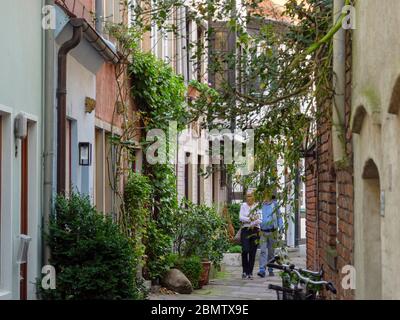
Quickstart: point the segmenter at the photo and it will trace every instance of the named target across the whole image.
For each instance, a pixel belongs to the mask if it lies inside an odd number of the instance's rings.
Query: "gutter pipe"
[[[66,152],[66,96],[67,92],[66,88],[67,78],[67,56],[69,52],[77,46],[78,46],[82,39],[83,33],[82,26],[73,26],[73,34],[72,38],[64,43],[59,50],[58,55],[58,71],[57,79],[58,77],[57,98],[57,193],[62,195],[65,191],[66,185],[66,164],[65,160]]]
[[[55,52],[55,47],[54,30],[43,30],[44,44],[43,50],[44,80],[43,98],[44,104],[42,121],[43,129],[43,194],[42,203],[43,209],[42,224],[44,232],[47,233],[50,214],[52,211],[52,200],[54,180],[53,174],[54,154],[54,101],[54,80],[55,70],[54,66]],[[50,251],[42,236],[42,261],[43,265],[47,265],[49,263]],[[43,3],[48,6],[54,6],[54,0],[45,0]]]
[[[69,21],[73,28],[73,34],[72,38],[64,43],[59,50],[58,57],[58,77],[57,100],[58,111],[57,114],[57,194],[64,194],[66,186],[66,181],[65,177],[66,173],[66,165],[65,161],[66,151],[66,97],[67,93],[66,89],[67,77],[67,56],[70,51],[79,45],[83,38],[84,37],[101,56],[108,62],[115,64],[119,63],[120,59],[117,53],[113,51],[108,42],[97,33],[95,29],[88,24],[86,20],[82,18],[73,18]]]
[[[345,128],[344,130],[345,116],[345,54],[346,56],[345,47],[345,30],[342,28],[333,36],[333,70],[334,74],[333,79],[333,86],[335,93],[333,101],[332,124],[333,153],[334,163],[342,162],[346,159],[344,142]],[[334,24],[339,19],[342,13],[342,9],[345,4],[345,0],[334,0]]]

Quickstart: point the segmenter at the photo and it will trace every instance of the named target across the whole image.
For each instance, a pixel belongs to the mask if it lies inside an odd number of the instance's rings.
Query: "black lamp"
[[[92,161],[92,145],[88,142],[80,142],[79,145],[79,165],[84,166],[90,166]]]

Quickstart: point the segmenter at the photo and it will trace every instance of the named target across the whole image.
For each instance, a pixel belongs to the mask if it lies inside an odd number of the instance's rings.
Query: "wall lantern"
[[[17,258],[17,264],[20,264],[27,263],[28,257],[28,253],[29,245],[32,239],[30,236],[22,234],[20,234],[19,237],[19,246]]]
[[[16,139],[23,139],[27,136],[28,126],[28,122],[27,118],[23,113],[19,113],[15,118],[14,123],[14,134]]]
[[[79,165],[84,166],[90,166],[92,161],[92,146],[90,143],[86,142],[80,142],[79,145]]]

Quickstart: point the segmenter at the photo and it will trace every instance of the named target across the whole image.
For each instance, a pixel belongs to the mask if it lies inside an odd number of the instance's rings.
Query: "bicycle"
[[[324,273],[323,266],[319,272],[309,270],[300,268],[296,268],[294,264],[289,265],[280,263],[280,259],[278,255],[267,263],[267,267],[270,268],[281,270],[282,286],[278,286],[270,284],[268,288],[276,291],[278,300],[321,300],[320,291],[324,288],[336,295],[337,291],[332,282],[323,280]]]

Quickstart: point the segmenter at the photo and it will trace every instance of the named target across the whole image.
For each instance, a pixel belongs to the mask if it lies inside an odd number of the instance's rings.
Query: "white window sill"
[[[12,295],[10,291],[6,291],[0,290],[0,300],[10,300],[12,299]]]

